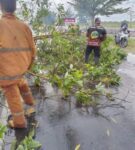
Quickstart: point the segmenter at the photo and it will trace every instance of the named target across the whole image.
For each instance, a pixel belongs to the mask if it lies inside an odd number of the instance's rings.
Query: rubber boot
[[[16,145],[15,144],[16,150],[17,148],[25,138],[26,137],[28,136],[28,129],[26,128],[22,129],[15,129]]]

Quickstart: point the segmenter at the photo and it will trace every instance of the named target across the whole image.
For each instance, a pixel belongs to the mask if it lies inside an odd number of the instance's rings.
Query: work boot
[[[28,129],[27,128],[19,129],[16,128],[14,131],[15,131],[16,142],[15,143],[15,149],[17,149],[17,148],[28,135]]]
[[[20,142],[24,140],[26,136],[27,138],[28,134],[28,129],[26,128],[22,128],[24,129],[15,129],[15,136],[18,142]]]

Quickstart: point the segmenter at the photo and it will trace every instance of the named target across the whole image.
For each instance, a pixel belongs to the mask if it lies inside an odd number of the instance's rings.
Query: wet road
[[[66,102],[62,101],[59,97],[55,96],[56,91],[51,88],[51,87],[46,90],[46,95],[49,97],[53,95],[52,97],[47,99],[43,102],[39,102],[38,109],[39,110],[38,119],[40,123],[40,126],[37,132],[37,139],[41,142],[43,146],[42,150],[75,150],[75,146],[80,143],[81,147],[80,150],[135,150],[135,55],[129,54],[126,61],[119,67],[118,72],[121,76],[122,80],[121,84],[119,88],[114,91],[118,93],[116,96],[123,99],[126,97],[127,102],[123,102],[122,106],[125,106],[125,109],[114,107],[107,107],[98,111],[104,116],[95,116],[92,112],[88,113],[83,109],[76,109],[73,103]],[[49,87],[49,85],[46,86]]]
[[[124,110],[123,107],[117,107],[117,105],[113,105],[116,107],[106,107],[99,109],[99,117],[94,113],[90,107],[89,112],[82,108],[78,109],[75,107],[75,103],[73,97],[71,102],[66,102],[59,97],[58,91],[52,88],[49,84],[45,83],[46,87],[47,87],[45,92],[45,87],[39,90],[33,89],[33,93],[35,97],[38,101],[37,102],[37,109],[38,111],[37,118],[40,124],[37,130],[37,135],[36,139],[42,143],[42,150],[75,150],[76,145],[80,144],[81,146],[80,150],[135,150],[135,55],[129,54],[126,60],[119,66],[118,72],[121,77],[121,84],[118,89],[114,89],[114,93],[118,93],[115,96],[125,100],[120,104],[126,108]],[[10,143],[14,138],[14,133],[9,133],[5,141],[7,142],[5,150],[10,150]]]

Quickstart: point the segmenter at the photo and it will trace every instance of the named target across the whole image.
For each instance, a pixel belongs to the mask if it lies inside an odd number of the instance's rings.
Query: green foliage
[[[117,85],[119,85],[120,81],[120,77],[116,73],[115,66],[120,63],[122,59],[126,56],[123,51],[115,47],[110,46],[113,40],[109,38],[103,43],[102,47],[100,65],[98,66],[94,66],[91,60],[88,65],[84,63],[84,56],[85,50],[86,40],[84,36],[74,35],[69,35],[61,34],[60,32],[56,31],[54,25],[47,30],[51,35],[52,39],[46,39],[37,43],[38,51],[38,58],[35,64],[32,69],[33,73],[38,74],[45,74],[51,83],[61,89],[64,97],[77,94],[74,94],[78,91],[84,91],[80,94],[84,93],[91,88],[93,95],[89,94],[89,98],[93,99],[92,98],[95,92],[102,94],[103,85],[106,87]],[[30,2],[36,6],[37,10],[34,15],[31,11],[30,7],[23,2],[25,1],[20,0],[24,10],[23,16],[29,17],[30,12],[31,14],[32,24],[34,28],[35,33],[40,34],[44,33],[43,18],[48,14],[48,10],[49,6],[48,0],[42,0],[38,1],[34,0]],[[65,9],[62,4],[57,7],[57,18],[56,25],[63,25],[63,20],[66,15]],[[40,87],[41,80],[39,76],[35,78],[35,85]],[[114,3],[118,4],[122,2],[115,1],[111,2],[109,1],[104,7],[109,6],[107,5],[113,6]],[[86,1],[82,6],[85,5],[90,6],[89,2]],[[97,1],[93,1],[93,4],[98,2],[100,5],[104,5]],[[86,102],[82,97],[86,105],[88,99],[86,97]],[[105,0],[101,2],[106,4],[106,0]],[[89,14],[89,8],[88,11]],[[94,7],[96,6],[91,6]]]
[[[7,130],[6,126],[5,126],[0,123],[0,139],[3,139],[3,137],[5,133]]]
[[[40,149],[42,145],[32,137],[36,136],[35,135],[35,128],[31,126],[31,128],[30,128],[28,136],[25,137],[22,141],[18,141],[18,139],[17,139],[13,141],[10,149],[13,150],[39,150]]]
[[[41,62],[36,61],[34,65],[32,66],[31,70],[34,74],[38,74],[42,72],[40,71],[44,69],[44,68],[43,64],[39,63]],[[41,81],[40,77],[34,76],[34,80],[35,86],[39,86],[38,87],[41,85]]]
[[[70,33],[79,35],[80,33],[80,29],[79,25],[71,24],[70,26],[69,24],[68,31]]]
[[[1,123],[0,124],[0,137],[1,145],[0,145],[2,150],[3,150],[5,145],[5,141],[4,136],[7,130],[7,127],[5,126]]]
[[[57,12],[58,10],[57,14],[57,18],[56,25],[63,25],[64,23],[64,19],[66,14],[63,4],[59,4],[57,8]]]
[[[82,106],[90,106],[94,107],[98,105],[99,103],[95,97],[96,96],[97,98],[98,95],[97,94],[99,93],[98,90],[94,89],[96,90],[89,89],[85,90],[87,89],[81,89],[81,90],[76,92],[75,94],[77,102],[77,105]]]
[[[114,86],[119,85],[120,81],[120,77],[116,74],[116,65],[119,64],[126,55],[122,50],[112,46],[112,39],[109,38],[103,43],[101,52],[101,56],[100,65],[98,66],[93,65],[93,59],[90,59],[90,60],[89,64],[85,64],[84,61],[85,42],[85,38],[84,36],[70,35],[62,35],[56,31],[53,33],[53,37],[50,42],[49,40],[45,40],[44,42],[38,43],[39,50],[39,54],[38,63],[43,64],[43,70],[46,70],[46,74],[49,80],[52,84],[57,86],[62,90],[64,98],[71,95],[75,95],[80,104],[88,104],[90,105],[94,95],[98,93],[98,95],[101,94],[106,93],[104,87]],[[90,88],[91,90],[92,91],[88,92]]]
[[[30,24],[31,24],[33,28],[36,33],[39,33],[41,28],[39,28],[44,26],[43,22],[44,24],[44,18],[49,14],[49,10],[50,4],[48,0],[31,0],[27,1],[23,0],[19,0],[18,2],[20,7],[21,7],[17,13],[18,16],[22,19],[26,21]],[[34,9],[34,13],[33,11]]]
[[[18,147],[17,150],[39,150],[37,149],[41,148],[42,145],[37,141],[33,140],[34,139],[30,136],[28,137],[26,137]]]
[[[89,93],[89,92],[85,90],[80,90],[82,91],[77,91],[75,95],[78,103],[82,105],[82,104],[85,105],[91,105],[89,104],[93,101],[92,97]]]
[[[110,48],[111,43],[113,43],[113,42],[111,38],[108,38],[106,42],[103,43],[102,48],[104,54],[101,58],[101,61],[103,65],[106,65],[107,63],[108,67],[111,67],[112,66],[120,63],[122,59],[124,59],[126,57],[126,53],[124,53],[122,49],[115,47]]]
[[[41,85],[41,81],[40,77],[35,77],[34,82],[35,86],[39,87]]]
[[[63,79],[63,80],[62,84],[63,82],[62,87],[64,94],[64,96],[68,96],[75,85],[76,87],[77,85],[77,88],[81,87],[79,88],[83,87],[83,81],[82,80],[83,76],[83,72],[81,70],[71,69],[71,71],[70,69],[68,73],[67,71]]]

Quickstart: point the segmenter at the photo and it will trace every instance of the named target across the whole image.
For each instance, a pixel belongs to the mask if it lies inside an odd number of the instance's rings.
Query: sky
[[[120,21],[120,22],[124,20],[130,21],[130,15],[126,13],[127,14],[122,14],[112,15],[108,17],[104,16],[101,16],[102,21]],[[122,7],[131,7],[132,9],[131,10],[135,11],[135,0],[128,0],[127,2],[122,4]],[[62,0],[64,1],[60,0],[51,0],[54,2],[55,1],[56,4],[63,3],[67,8],[68,6],[67,1],[73,2],[71,1],[73,0]],[[134,19],[132,20],[135,20],[135,16],[133,17]]]

